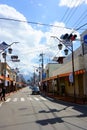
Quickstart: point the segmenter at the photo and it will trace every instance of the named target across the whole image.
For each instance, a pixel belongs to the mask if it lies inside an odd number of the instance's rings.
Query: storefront
[[[42,84],[47,83],[47,93],[50,94],[54,95],[69,96],[74,96],[74,88],[75,90],[76,97],[82,96],[86,95],[84,93],[84,76],[86,71],[84,70],[86,69],[80,69],[82,70],[75,71],[75,89],[72,82],[71,83],[69,77],[71,73],[72,72],[62,74],[48,78],[42,81]]]

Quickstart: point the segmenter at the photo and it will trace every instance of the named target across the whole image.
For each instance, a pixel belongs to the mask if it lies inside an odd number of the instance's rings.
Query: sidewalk
[[[77,98],[76,98],[68,96],[62,96],[58,95],[46,94],[46,96],[50,97],[57,100],[60,100],[73,103],[84,105],[87,104],[87,99],[85,98],[79,98],[81,97]]]

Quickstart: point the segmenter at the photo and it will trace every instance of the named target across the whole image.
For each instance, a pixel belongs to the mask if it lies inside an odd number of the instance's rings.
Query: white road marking
[[[30,97],[26,99],[28,99],[28,100],[32,101],[34,100]]]
[[[13,102],[16,102],[17,100],[17,98],[15,98],[14,97]]]
[[[39,97],[43,100],[47,100],[47,99],[43,97]]]
[[[8,98],[5,102],[9,102],[11,99],[12,98]]]
[[[38,101],[39,101],[39,99],[35,97],[33,98]]]
[[[46,98],[42,97],[29,97],[31,96],[27,97],[27,100],[34,101],[36,101],[45,100],[43,101],[48,100]],[[5,102],[7,103],[11,101],[13,102],[17,102],[18,100],[18,98],[16,97],[14,98],[7,98]],[[21,102],[24,102],[25,100],[24,96],[23,98],[22,96],[20,99]],[[3,102],[1,102],[0,104],[0,108],[2,106]]]
[[[22,97],[21,96],[21,101],[25,101],[26,100]]]
[[[0,104],[0,108],[2,106],[3,102],[1,102]]]

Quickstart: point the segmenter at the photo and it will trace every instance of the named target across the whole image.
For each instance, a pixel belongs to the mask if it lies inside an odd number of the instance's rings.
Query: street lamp
[[[15,43],[15,44],[20,42],[13,42],[9,45],[7,43],[7,45],[9,46],[5,47],[4,48],[0,53],[2,53],[2,55],[4,59],[4,82],[3,86],[4,84],[3,88],[5,86],[6,78],[6,61],[7,51],[6,51],[8,48],[8,53],[11,54],[12,54],[12,48],[10,46],[14,44]],[[6,44],[5,42],[4,43]]]
[[[12,51],[12,49],[10,47],[14,44],[20,43],[18,42],[13,42],[10,44],[8,44],[4,42],[3,41],[0,45],[0,51],[1,49],[0,54],[6,50],[7,48],[10,55]]]
[[[74,35],[72,34],[68,35],[70,34],[64,34],[66,35],[62,35],[61,38],[63,40],[61,40],[57,37],[56,36],[52,36],[52,37],[58,39],[61,43],[62,41],[62,45],[60,42],[58,45],[59,50],[62,50],[63,43],[66,47],[66,49],[64,51],[65,55],[68,55],[68,50],[70,50],[72,54],[72,81],[74,89],[74,102],[76,102],[76,97],[75,84],[75,78],[74,65],[74,55],[73,46],[73,42],[76,38],[77,36],[75,33]],[[70,45],[71,48],[69,48]]]
[[[17,55],[12,55],[11,57],[11,61],[14,62],[20,62],[20,58],[19,60]]]

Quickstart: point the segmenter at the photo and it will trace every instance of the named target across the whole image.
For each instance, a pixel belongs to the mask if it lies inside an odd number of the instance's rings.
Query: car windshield
[[[39,91],[39,87],[38,86],[34,86],[33,89],[34,90]]]

